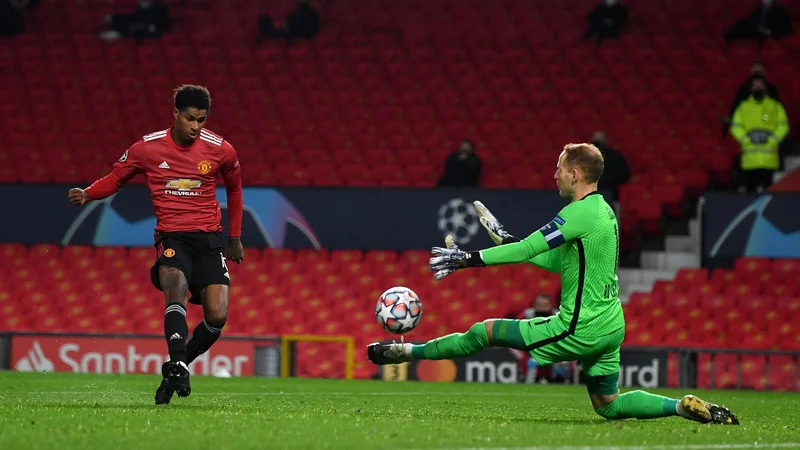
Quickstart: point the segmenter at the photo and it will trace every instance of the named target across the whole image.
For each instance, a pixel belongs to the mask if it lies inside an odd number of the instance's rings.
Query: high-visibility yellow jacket
[[[778,149],[780,143],[788,133],[789,129],[788,120],[785,110],[780,102],[769,97],[765,97],[762,102],[758,102],[751,96],[737,107],[732,118],[731,133],[742,146],[741,170],[765,169],[776,170],[780,167]]]

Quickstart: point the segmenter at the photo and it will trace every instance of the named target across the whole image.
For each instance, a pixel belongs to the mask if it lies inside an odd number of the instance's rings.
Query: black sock
[[[188,333],[188,327],[186,321],[186,310],[184,306],[178,303],[171,303],[165,309],[164,329],[169,351],[170,360],[174,362],[182,361],[186,364],[186,353],[187,351],[186,340]]]
[[[196,326],[193,332],[192,337],[187,344],[186,349],[187,363],[191,363],[193,361],[200,355],[208,351],[220,336],[224,323],[220,325],[211,325],[205,319]]]

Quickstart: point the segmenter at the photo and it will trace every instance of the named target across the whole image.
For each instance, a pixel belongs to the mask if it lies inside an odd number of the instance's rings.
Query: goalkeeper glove
[[[479,201],[473,201],[474,205],[478,213],[480,222],[496,245],[506,244],[521,241],[504,230],[503,226],[491,212]]]
[[[483,262],[479,252],[464,252],[455,244],[452,237],[448,235],[445,240],[446,248],[436,247],[432,247],[432,257],[429,261],[430,270],[434,273],[434,279],[440,280],[450,274],[457,270],[469,267],[480,267],[485,265]]]

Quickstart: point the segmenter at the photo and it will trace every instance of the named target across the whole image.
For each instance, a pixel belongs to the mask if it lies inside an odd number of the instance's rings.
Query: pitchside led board
[[[490,348],[466,358],[451,360],[425,360],[395,365],[383,366],[383,379],[389,381],[404,381],[408,380],[432,382],[460,382],[513,384],[523,381],[523,374],[521,368],[525,366],[527,358],[524,352],[502,348]],[[619,385],[625,387],[657,388],[667,386],[667,356],[665,352],[634,351],[622,348]],[[571,378],[572,384],[584,384],[585,377],[579,363],[577,364]]]
[[[549,222],[565,204],[555,190],[435,189],[271,188],[245,187],[243,192],[245,207],[243,226],[243,243],[255,247],[400,250],[429,248],[441,244],[445,235],[452,234],[463,248],[479,248],[491,246],[491,242],[479,224],[472,201],[480,200],[493,211],[511,233],[523,237]],[[140,185],[125,186],[119,193],[107,199],[90,203],[80,208],[72,206],[67,200],[68,185],[2,185],[0,189],[7,211],[24,211],[23,220],[7,222],[0,237],[1,242],[41,243],[148,247],[153,245],[153,230],[156,223],[147,188]],[[225,188],[219,187],[216,195],[223,209],[223,226],[227,227]]]
[[[161,364],[170,357],[166,353],[163,337],[141,336],[114,337],[82,335],[12,335],[8,361],[0,361],[0,369],[5,368],[23,372],[61,372],[123,374],[129,373],[142,374],[161,374]],[[222,337],[213,348],[199,357],[189,367],[195,375],[217,375],[221,371],[233,376],[257,376],[278,377],[280,366],[280,340],[273,338],[228,338]]]

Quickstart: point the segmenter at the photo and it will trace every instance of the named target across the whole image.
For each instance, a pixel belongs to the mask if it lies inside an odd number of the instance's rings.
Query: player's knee
[[[204,310],[204,314],[206,322],[216,327],[220,327],[225,324],[227,319],[229,300],[229,288],[225,285],[210,285],[203,290],[202,295]]]
[[[477,322],[470,327],[465,334],[469,337],[471,342],[478,347],[489,347],[489,337],[487,329],[491,331],[491,325],[487,326],[485,322]]]
[[[179,269],[171,267],[162,267],[161,273],[161,277],[162,287],[166,289],[174,290],[175,289],[188,288],[186,279],[182,272]]]
[[[188,291],[188,284],[183,272],[175,268],[165,268],[162,272],[161,276],[162,290],[169,295],[176,295],[183,301]]]
[[[616,420],[621,418],[618,411],[614,406],[612,402],[594,409],[597,414],[602,417],[608,420]]]
[[[209,324],[213,326],[218,328],[222,328],[226,322],[228,313],[227,308],[227,304],[220,304],[218,305],[214,305],[206,309],[204,316],[205,321]]]

